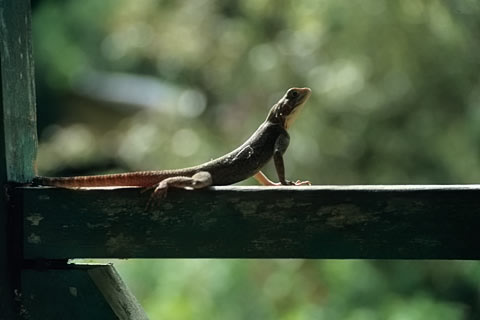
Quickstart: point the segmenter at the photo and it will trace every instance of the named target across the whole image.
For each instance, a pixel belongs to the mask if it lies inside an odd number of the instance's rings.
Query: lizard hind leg
[[[202,171],[195,173],[192,177],[186,176],[178,176],[167,178],[161,181],[157,184],[153,186],[154,190],[151,196],[148,207],[155,202],[159,202],[166,197],[168,189],[172,187],[176,188],[191,189],[198,189],[207,187],[213,184],[212,177],[210,173],[206,171]]]

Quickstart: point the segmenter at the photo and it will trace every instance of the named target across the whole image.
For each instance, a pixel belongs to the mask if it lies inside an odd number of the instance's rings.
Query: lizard
[[[211,186],[228,185],[233,184],[253,176],[260,184],[273,186],[286,185],[310,185],[310,181],[290,181],[286,179],[283,156],[289,144],[290,138],[287,131],[294,121],[310,96],[312,91],[308,88],[290,88],[277,103],[272,106],[265,120],[258,128],[244,143],[234,150],[222,156],[199,165],[180,169],[149,171],[140,171],[123,173],[99,175],[66,177],[48,177],[36,176],[33,181],[34,185],[50,186],[75,189],[89,187],[135,186],[154,190],[152,196],[158,199],[165,197],[169,188],[199,189]],[[278,183],[271,181],[259,170],[272,159],[279,179]]]

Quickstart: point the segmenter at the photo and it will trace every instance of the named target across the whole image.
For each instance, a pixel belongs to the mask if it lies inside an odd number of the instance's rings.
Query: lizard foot
[[[309,181],[300,181],[302,180],[292,181],[286,180],[287,184],[277,183],[274,185],[283,186],[281,185],[292,186],[300,186],[311,185],[311,182]]]
[[[294,182],[289,182],[292,184],[290,185],[299,186],[305,186],[303,185],[311,186],[311,182],[309,181],[304,181],[298,180]]]

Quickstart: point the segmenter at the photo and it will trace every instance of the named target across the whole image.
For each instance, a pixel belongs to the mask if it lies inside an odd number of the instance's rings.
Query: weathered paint
[[[43,219],[44,219],[41,215],[37,213],[33,213],[32,215],[26,217],[26,220],[30,222],[32,226],[38,226]]]

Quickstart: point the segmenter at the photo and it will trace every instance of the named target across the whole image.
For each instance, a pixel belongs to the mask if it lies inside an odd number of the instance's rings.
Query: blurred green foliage
[[[456,261],[444,262],[380,261],[357,261],[262,260],[248,261],[234,260],[137,260],[132,268],[132,261],[125,262],[121,261],[116,264],[122,274],[130,281],[129,285],[154,319],[170,318],[175,319],[327,319],[377,320],[390,319],[427,320],[476,319],[478,314],[478,297],[480,270],[477,262]]]
[[[228,151],[251,134],[265,116],[268,109],[290,86],[307,86],[313,88],[313,96],[291,131],[292,141],[286,156],[287,175],[292,179],[308,179],[318,184],[423,183],[474,183],[480,180],[480,5],[475,0],[356,0],[347,2],[306,0],[184,1],[124,0],[44,1],[36,4],[33,26],[40,122],[42,126],[39,165],[40,172],[52,174],[79,172],[81,168],[100,168],[105,171],[170,168],[197,164]],[[263,261],[169,260],[119,263],[120,270],[153,318],[190,319],[480,319],[480,266],[473,262]],[[152,76],[176,87],[173,99],[159,99],[158,104],[167,103],[167,109],[138,108],[136,112],[125,112],[117,105],[85,100],[78,88],[85,76],[91,72],[119,73]]]

